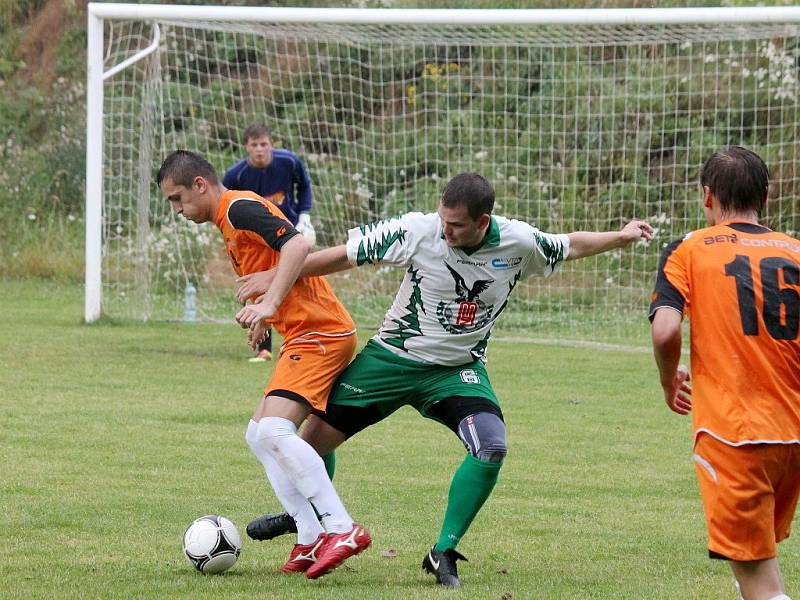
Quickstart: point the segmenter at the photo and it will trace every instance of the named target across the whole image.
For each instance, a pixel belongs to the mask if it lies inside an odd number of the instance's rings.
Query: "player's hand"
[[[652,240],[654,231],[653,227],[644,221],[638,220],[632,220],[625,225],[621,230],[621,233],[626,244],[636,241],[643,238],[646,240]]]
[[[674,376],[673,380],[670,385],[664,387],[665,400],[668,406],[672,411],[682,415],[686,415],[690,413],[692,409],[692,389],[690,383],[690,374],[687,368],[683,365],[679,365]]]
[[[237,298],[241,305],[246,304],[247,300],[255,297],[262,296],[266,293],[274,280],[276,269],[258,272],[239,277],[236,281],[239,285],[237,292]]]
[[[260,301],[259,303],[246,305],[237,312],[235,319],[243,328],[253,328],[254,324],[260,321],[268,320],[273,316],[278,307]]]
[[[315,230],[312,224],[308,213],[303,212],[298,215],[298,221],[295,228],[304,238],[310,247],[313,248],[316,242],[316,237]]]
[[[248,332],[248,346],[254,351],[256,351],[260,344],[266,339],[269,327],[264,321],[256,321],[250,328]]]

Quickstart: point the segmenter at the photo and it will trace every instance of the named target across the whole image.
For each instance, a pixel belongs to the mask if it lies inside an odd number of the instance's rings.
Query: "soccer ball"
[[[186,530],[183,537],[183,551],[190,563],[199,571],[205,574],[218,574],[228,570],[236,561],[241,551],[241,538],[236,528],[232,522],[224,517],[215,515],[206,515],[193,521]]]

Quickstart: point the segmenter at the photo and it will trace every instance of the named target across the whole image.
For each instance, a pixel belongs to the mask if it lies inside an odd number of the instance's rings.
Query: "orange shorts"
[[[300,401],[307,401],[314,410],[325,412],[329,394],[338,376],[347,366],[353,357],[358,341],[355,333],[348,335],[327,335],[315,333],[293,339],[283,344],[280,351],[280,356],[265,389],[265,396],[274,395]]]
[[[777,553],[776,544],[789,536],[791,523],[800,494],[800,444],[754,444],[735,447],[724,443],[702,432],[695,443],[693,460],[703,502],[709,540],[709,556],[740,561],[764,560],[775,557]]]

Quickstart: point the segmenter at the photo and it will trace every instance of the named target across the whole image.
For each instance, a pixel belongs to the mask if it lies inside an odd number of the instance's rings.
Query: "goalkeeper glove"
[[[311,222],[309,213],[305,212],[299,213],[297,225],[294,227],[304,238],[311,248],[314,246],[316,241],[316,237],[314,228]]]

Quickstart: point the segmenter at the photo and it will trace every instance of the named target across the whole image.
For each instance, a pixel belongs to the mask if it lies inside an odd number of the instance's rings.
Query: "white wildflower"
[[[372,197],[373,193],[369,189],[364,186],[360,185],[355,189],[355,194],[359,199],[363,200],[367,200]]]

